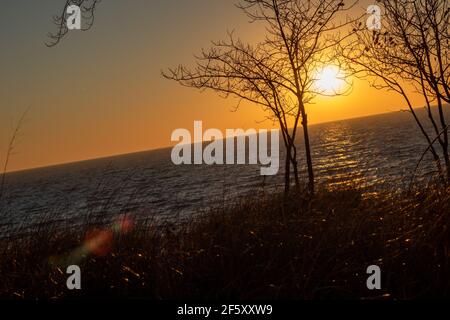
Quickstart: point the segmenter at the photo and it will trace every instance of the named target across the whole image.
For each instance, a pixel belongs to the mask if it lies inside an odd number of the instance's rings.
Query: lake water
[[[119,214],[132,213],[136,219],[146,219],[150,217],[173,220],[187,218],[207,207],[216,206],[235,198],[248,196],[266,190],[282,189],[283,179],[283,152],[281,152],[280,169],[278,176],[262,178],[259,165],[194,165],[174,166],[170,159],[171,148],[113,157],[7,174],[6,180],[6,192],[0,205],[0,235],[5,236],[29,231],[40,224],[55,223],[62,227],[81,224],[89,217],[111,218]],[[357,183],[370,188],[384,187],[388,184],[399,187],[407,185],[418,160],[427,145],[410,114],[405,111],[310,126],[315,171],[319,182],[334,185]],[[420,167],[419,176],[425,176],[434,170],[427,156]],[[302,143],[298,145],[302,177],[306,180]],[[426,114],[420,111],[421,118]]]

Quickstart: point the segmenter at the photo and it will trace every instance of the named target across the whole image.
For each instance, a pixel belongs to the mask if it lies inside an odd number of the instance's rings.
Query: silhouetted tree
[[[446,167],[446,177],[450,180],[450,161],[448,147],[448,126],[446,119],[444,107],[446,102],[450,102],[450,95],[449,82],[450,78],[449,61],[449,0],[378,0],[383,13],[382,20],[382,29],[373,31],[366,29],[366,24],[362,21],[357,24],[353,30],[355,36],[354,40],[341,47],[341,53],[357,70],[359,74],[370,78],[374,86],[378,88],[387,88],[395,91],[403,96],[420,130],[430,146],[428,149],[432,154],[440,174],[442,176],[441,160],[442,156]],[[418,92],[422,94],[427,108],[430,124],[434,132],[433,136],[427,131],[424,121],[419,118],[413,108],[407,87],[412,87]],[[437,120],[431,109],[432,104],[437,104],[438,113]],[[437,140],[442,148],[440,153],[433,145]]]
[[[336,22],[337,13],[350,9],[342,1],[328,0],[244,0],[237,6],[253,21],[263,22],[267,31],[265,39],[254,46],[234,40],[231,34],[229,41],[212,43],[210,50],[204,50],[196,58],[197,67],[191,68],[181,66],[163,73],[167,78],[175,80],[183,85],[200,89],[210,89],[246,100],[262,106],[271,112],[269,118],[277,120],[284,138],[287,154],[286,169],[292,164],[297,185],[298,181],[297,148],[295,144],[298,133],[297,129],[300,121],[302,126],[308,175],[308,189],[310,194],[314,194],[315,181],[308,128],[307,106],[320,93],[315,86],[317,70],[335,61],[330,53],[334,45],[336,31],[351,22]],[[292,125],[292,130],[288,130],[288,125]]]
[[[182,84],[200,89],[211,89],[220,93],[225,97],[232,95],[260,106],[269,112],[267,118],[278,123],[286,150],[285,169],[285,191],[289,192],[290,182],[290,170],[294,157],[291,151],[295,148],[289,126],[288,117],[296,114],[296,109],[290,98],[285,95],[286,91],[283,82],[284,63],[273,58],[264,46],[252,46],[235,39],[230,32],[228,41],[214,42],[211,49],[202,51],[201,55],[197,57],[197,66],[194,71],[181,66],[164,73],[165,77],[176,80]],[[299,183],[296,171],[296,183]]]

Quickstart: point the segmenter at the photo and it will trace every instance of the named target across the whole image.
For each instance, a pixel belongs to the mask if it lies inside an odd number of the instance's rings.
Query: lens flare
[[[133,219],[126,214],[119,216],[110,228],[95,228],[87,231],[83,241],[83,244],[65,256],[59,257],[53,256],[49,258],[51,264],[64,265],[77,264],[91,255],[98,256],[105,256],[112,251],[114,243],[115,236],[128,233],[133,229],[134,223]]]

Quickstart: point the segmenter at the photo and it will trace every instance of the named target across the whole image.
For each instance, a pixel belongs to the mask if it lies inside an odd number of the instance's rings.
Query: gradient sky
[[[257,39],[260,34],[259,26],[247,24],[247,18],[235,7],[232,0],[104,0],[99,4],[94,27],[88,32],[73,31],[56,47],[46,48],[47,32],[56,30],[50,18],[61,10],[65,0],[15,0],[3,5],[0,14],[0,39],[2,46],[0,53],[0,164],[4,161],[7,146],[15,124],[24,110],[30,108],[9,167],[11,171],[164,147],[174,144],[170,141],[171,132],[178,128],[192,128],[194,120],[203,120],[205,128],[271,128],[273,123],[261,121],[265,115],[256,107],[245,103],[237,112],[230,112],[237,103],[234,99],[223,100],[213,93],[202,93],[163,79],[160,74],[162,69],[193,61],[193,54],[203,47],[208,47],[210,41],[224,38],[228,29],[247,40]],[[405,105],[402,99],[394,93],[376,91],[362,81],[355,81],[352,94],[346,97],[318,98],[308,111],[311,124],[399,110]],[[364,11],[364,5],[371,1],[363,1],[358,9]],[[422,102],[417,98],[412,100],[416,105]]]

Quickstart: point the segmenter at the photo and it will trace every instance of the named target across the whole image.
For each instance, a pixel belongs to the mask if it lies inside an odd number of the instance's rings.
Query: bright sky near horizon
[[[55,31],[51,17],[62,10],[64,0],[15,0],[3,5],[0,14],[0,39],[2,46],[0,53],[0,164],[4,161],[8,143],[16,123],[25,109],[30,108],[10,162],[9,171],[24,169],[170,146],[174,144],[170,140],[172,131],[178,128],[192,129],[194,120],[202,120],[205,127],[223,129],[230,128],[272,128],[272,122],[262,122],[265,114],[253,105],[245,104],[236,112],[231,112],[236,104],[234,99],[223,100],[215,94],[182,87],[161,77],[161,70],[181,63],[192,64],[192,56],[203,47],[208,47],[210,41],[225,38],[227,30],[233,30],[245,39],[258,38],[259,26],[247,24],[247,18],[232,4],[237,1],[223,0],[132,0],[104,0],[98,6],[95,23],[89,32],[72,31],[58,46],[51,48],[45,46],[47,32]],[[308,111],[310,122],[317,123],[400,110],[405,104],[399,96],[391,92],[379,92],[362,81],[355,81],[352,93],[346,97],[318,98]],[[356,8],[364,12],[370,1],[365,0]],[[414,99],[413,103],[419,107],[421,100]]]

